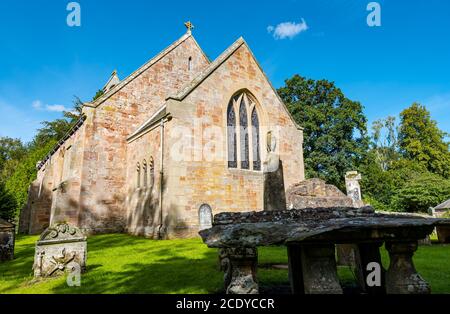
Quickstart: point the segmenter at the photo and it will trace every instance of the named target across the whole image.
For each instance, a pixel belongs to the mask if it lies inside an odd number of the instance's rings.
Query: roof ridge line
[[[190,92],[209,76],[216,69],[224,62],[243,44],[245,44],[245,41],[241,35],[233,44],[232,44],[226,49],[212,62],[210,64],[207,68],[202,71],[192,80],[184,86],[178,90],[177,95],[169,96],[166,101],[170,99],[181,101],[190,94]]]
[[[186,32],[185,34],[168,46],[146,62],[136,70],[129,75],[118,84],[96,100],[88,105],[88,106],[96,108],[108,99],[117,92],[119,91],[131,82],[154,64],[160,60],[166,55],[186,40],[191,37],[193,38],[192,34]]]

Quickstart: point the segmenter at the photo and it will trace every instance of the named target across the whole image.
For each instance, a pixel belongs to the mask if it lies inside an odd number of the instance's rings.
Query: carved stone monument
[[[264,180],[264,210],[268,211],[281,210],[286,210],[286,199],[284,183],[283,165],[278,154],[275,152],[277,143],[275,137],[272,132],[268,132],[267,137],[267,157],[263,164]]]
[[[47,229],[41,234],[40,238],[36,244],[34,264],[33,267],[35,278],[44,277],[50,277],[62,275],[67,271],[69,272],[78,269],[82,272],[86,271],[87,248],[86,236],[77,228],[64,223],[60,223],[52,226]]]
[[[257,281],[257,248],[223,248],[219,250],[220,267],[223,272],[224,270],[224,280],[226,292],[228,294],[258,294],[259,288]]]
[[[353,202],[353,206],[357,208],[360,207],[364,206],[364,204],[362,200],[361,191],[360,185],[359,182],[361,179],[361,175],[356,171],[349,171],[351,172],[347,172],[345,176],[345,180],[347,195],[351,198]]]
[[[0,262],[12,260],[14,257],[15,231],[15,226],[12,224],[0,218]]]

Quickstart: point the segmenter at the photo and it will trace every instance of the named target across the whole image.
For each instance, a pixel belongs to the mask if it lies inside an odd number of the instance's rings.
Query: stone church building
[[[265,199],[272,189],[264,185],[268,156],[276,152],[282,168],[280,185],[283,190],[304,179],[303,148],[303,134],[261,68],[244,39],[240,38],[230,46],[212,63],[193,37],[190,22],[185,34],[122,81],[114,72],[104,88],[104,94],[91,103],[85,103],[82,117],[52,151],[38,165],[37,179],[30,185],[28,202],[20,216],[20,232],[38,234],[52,223],[67,222],[82,228],[89,233],[103,233],[122,232],[154,238],[168,238],[192,236],[211,224],[212,215],[226,211],[260,211],[267,207]]]

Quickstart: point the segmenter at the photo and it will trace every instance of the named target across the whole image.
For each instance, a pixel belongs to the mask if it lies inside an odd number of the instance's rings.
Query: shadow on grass
[[[103,265],[92,265],[87,268],[89,272],[82,276],[81,287],[68,287],[64,282],[52,288],[52,292],[57,294],[64,293],[130,293],[134,294],[147,293],[213,293],[217,292],[222,283],[222,275],[211,261],[218,256],[213,252],[208,252],[200,259],[192,259],[181,257],[177,257],[158,260],[157,262],[147,263],[145,261],[126,264],[120,271],[108,271],[102,270]],[[155,252],[155,254],[167,254],[165,249],[160,251]]]

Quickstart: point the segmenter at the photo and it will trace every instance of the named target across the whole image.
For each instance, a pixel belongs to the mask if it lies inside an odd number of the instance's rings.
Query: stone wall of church
[[[266,133],[272,130],[278,141],[276,152],[280,155],[284,176],[284,186],[286,190],[293,184],[304,179],[303,151],[302,147],[303,133],[295,125],[248,50],[244,44],[226,61],[197,87],[179,104],[171,103],[168,110],[174,116],[168,127],[169,160],[165,172],[165,179],[169,192],[163,201],[164,209],[168,213],[169,233],[170,237],[180,237],[196,235],[199,228],[199,208],[204,204],[208,204],[212,209],[213,214],[225,211],[243,211],[262,210],[264,205],[264,179],[263,172],[228,168],[226,146],[226,113],[228,104],[232,96],[239,90],[246,89],[255,97],[259,104],[262,161],[266,158]],[[189,134],[191,142],[200,141],[201,150],[179,152],[180,134]],[[222,129],[222,139],[207,138],[204,132],[213,125]],[[214,158],[208,161],[216,151],[222,151],[221,158]]]
[[[161,180],[160,170],[161,152],[160,148],[161,138],[161,127],[156,127],[148,133],[132,142],[128,144],[127,155],[127,191],[126,204],[127,212],[126,231],[131,234],[144,236],[152,238],[157,238],[158,232],[158,227],[161,223],[160,212],[159,208]]]
[[[108,232],[120,232],[125,230],[127,226],[126,206],[127,190],[127,137],[157,110],[163,105],[166,98],[177,91],[182,85],[191,80],[207,65],[208,61],[192,38],[187,39],[123,88],[116,92],[96,108],[90,110],[86,124],[86,140],[82,173],[80,225],[87,227],[91,233]],[[191,58],[191,67],[189,70],[189,58]],[[136,165],[135,161],[130,159],[130,163]]]
[[[65,142],[38,171],[37,178],[31,185],[28,192],[28,198],[26,206],[21,212],[19,227],[19,231],[23,233],[38,234],[47,228],[51,223],[63,221],[78,224],[80,189],[80,178],[83,155],[84,133],[83,126],[68,139]]]

